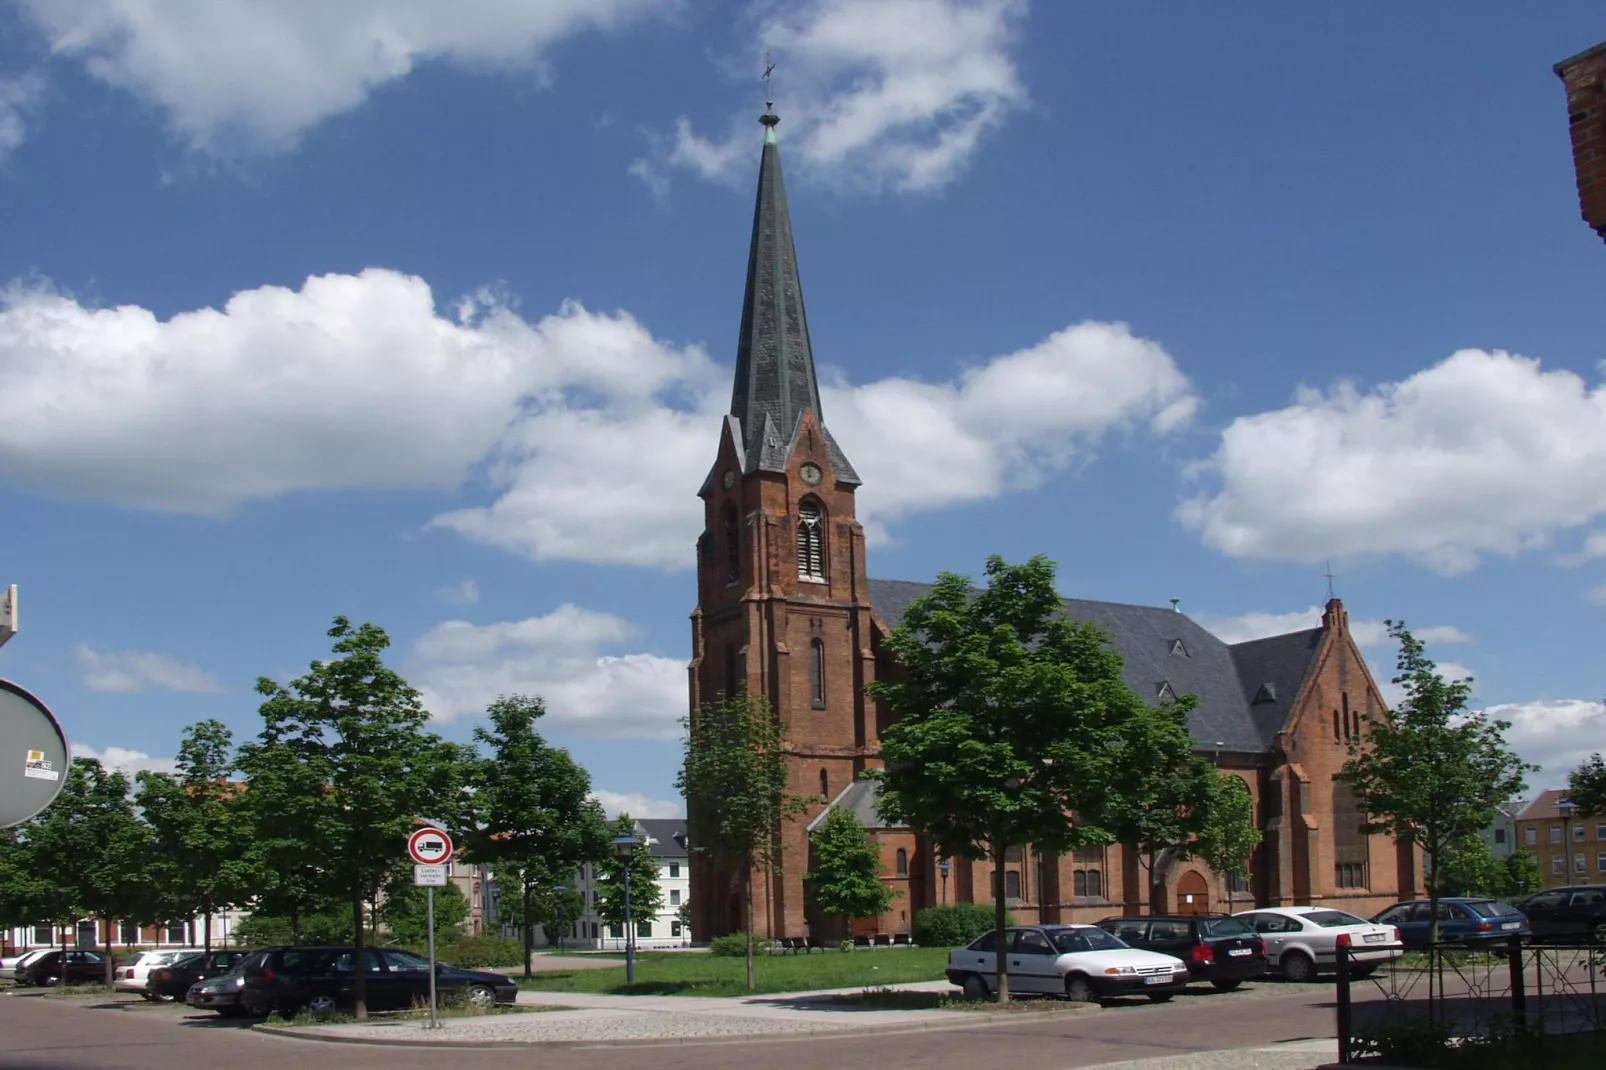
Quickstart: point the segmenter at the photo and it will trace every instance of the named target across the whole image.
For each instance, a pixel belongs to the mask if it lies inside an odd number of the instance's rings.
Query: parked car
[[[1589,940],[1606,943],[1606,885],[1577,885],[1546,890],[1521,901],[1517,906],[1526,915],[1535,940]]]
[[[42,948],[26,952],[10,961],[10,968],[0,972],[0,977],[11,980],[15,982],[30,963],[51,952],[53,948]]]
[[[1186,986],[1189,976],[1187,964],[1170,955],[1133,948],[1092,924],[1009,928],[1004,935],[1010,944],[1006,958],[1011,993],[1062,995],[1076,1002],[1093,1002],[1116,996],[1141,994],[1156,1002],[1164,1002]],[[996,931],[989,931],[965,947],[950,951],[946,973],[950,982],[962,988],[969,997],[982,1000],[997,988]]]
[[[1163,953],[1180,959],[1187,964],[1191,979],[1207,980],[1218,990],[1231,991],[1246,981],[1265,974],[1269,968],[1266,944],[1245,920],[1224,915],[1166,915],[1109,918],[1099,922],[1098,926],[1131,947]]]
[[[325,947],[278,947],[247,960],[239,1002],[246,1013],[266,1015],[275,1009],[287,1017],[304,1008],[320,1015],[354,1003],[354,948],[350,946]],[[389,948],[365,948],[364,953],[366,1004],[374,1010],[407,1008],[417,1002],[428,1003],[429,967],[427,960],[404,950]],[[439,999],[463,998],[476,1005],[512,1004],[518,991],[512,979],[498,974],[454,968],[445,964],[437,964],[436,987]]]
[[[1399,957],[1404,951],[1402,935],[1392,926],[1371,923],[1352,914],[1324,907],[1292,906],[1263,908],[1234,915],[1247,921],[1267,944],[1267,957],[1287,980],[1299,982],[1315,981],[1320,974],[1336,971],[1337,947],[1342,945],[1351,949],[1352,977],[1365,977],[1387,962]]]
[[[16,979],[18,984],[42,986],[103,981],[106,974],[106,959],[100,952],[84,950],[51,950],[18,968]]]
[[[238,949],[225,949],[182,956],[167,964],[154,967],[148,975],[147,992],[152,999],[184,1000],[191,986],[200,981],[225,974],[241,959],[245,957],[246,952]]]
[[[117,966],[114,979],[115,991],[137,993],[148,1000],[158,999],[148,989],[149,974],[155,968],[169,965],[180,958],[204,952],[202,948],[179,948],[173,949],[148,950],[137,952]]]
[[[223,1017],[234,1017],[246,1013],[239,1000],[245,981],[244,973],[248,965],[255,961],[260,962],[270,953],[263,951],[244,952],[227,972],[192,984],[185,994],[185,1001],[188,1006],[204,1010],[213,1010]]]
[[[1493,898],[1452,897],[1440,899],[1438,912],[1440,942],[1459,942],[1474,945],[1508,941],[1513,935],[1527,939],[1532,934],[1526,917],[1514,907]],[[1399,929],[1405,947],[1427,947],[1430,941],[1431,900],[1421,899],[1397,903],[1374,916],[1373,922]]]

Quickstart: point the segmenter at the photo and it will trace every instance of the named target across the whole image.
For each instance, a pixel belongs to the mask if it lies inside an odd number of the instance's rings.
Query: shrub
[[[436,960],[465,968],[512,968],[522,966],[522,944],[520,940],[491,935],[443,934],[437,933]],[[397,945],[425,958],[428,953],[427,942],[408,942]]]
[[[913,941],[922,947],[956,947],[966,944],[994,927],[994,907],[989,904],[955,904],[925,908],[916,914],[913,929]],[[1006,915],[1006,923],[1013,924],[1013,915]]]
[[[747,953],[747,933],[733,933],[713,938],[710,943],[710,954],[715,957],[745,957]],[[763,942],[760,938],[755,937],[754,945],[756,951],[761,951]]]

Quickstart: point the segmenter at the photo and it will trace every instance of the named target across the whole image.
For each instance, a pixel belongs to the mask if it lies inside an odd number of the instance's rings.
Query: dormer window
[[[1190,656],[1182,640],[1176,639],[1171,642],[1170,647],[1170,655],[1174,657],[1188,657]]]
[[[1161,702],[1175,701],[1177,697],[1172,687],[1168,681],[1164,681],[1159,684],[1157,695],[1157,700]]]
[[[1276,692],[1274,684],[1268,682],[1260,685],[1252,701],[1252,704],[1262,704],[1276,701]]]
[[[797,531],[797,554],[798,574],[801,579],[824,582],[823,512],[818,502],[811,499],[804,501],[799,505]]]

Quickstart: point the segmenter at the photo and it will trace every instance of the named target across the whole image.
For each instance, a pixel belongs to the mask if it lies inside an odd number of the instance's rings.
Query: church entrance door
[[[1210,909],[1208,884],[1204,877],[1196,870],[1188,870],[1179,879],[1176,888],[1176,913],[1188,915],[1208,913]]]

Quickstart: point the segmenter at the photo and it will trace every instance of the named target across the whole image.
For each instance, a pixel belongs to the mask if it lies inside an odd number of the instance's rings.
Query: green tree
[[[544,917],[555,918],[556,904],[552,890],[557,884],[571,885],[578,865],[601,861],[612,851],[602,806],[592,799],[590,775],[563,749],[548,745],[535,726],[547,710],[539,697],[516,695],[499,697],[486,711],[491,727],[475,729],[475,739],[490,751],[474,764],[471,779],[474,790],[464,846],[468,859],[494,867],[500,883],[515,894],[502,897],[504,916],[520,927],[523,937],[526,978],[530,976],[534,926]]]
[[[1449,845],[1441,866],[1443,894],[1454,896],[1493,896],[1504,894],[1502,888],[1506,871],[1501,861],[1495,858],[1492,849],[1481,832],[1474,832],[1461,837]]]
[[[625,864],[611,843],[613,838],[629,835],[637,839],[629,865],[629,894],[632,920],[638,925],[643,921],[655,918],[663,906],[664,895],[659,882],[660,866],[629,814],[621,814],[608,828],[609,850],[599,863],[601,880],[598,885],[599,898],[596,913],[609,924],[625,924]],[[635,933],[626,931],[626,939],[634,944]]]
[[[113,987],[112,935],[118,920],[146,920],[159,908],[155,905],[156,883],[149,878],[153,858],[151,830],[137,817],[126,774],[106,771],[98,760],[78,758],[71,762],[60,793],[29,833],[28,841],[36,859],[48,859],[68,893],[59,899],[99,922],[105,934],[106,986]]]
[[[249,833],[248,856],[259,881],[252,914],[285,919],[291,944],[307,940],[306,919],[330,908],[330,888],[333,878],[328,866],[339,831],[338,817],[322,767],[303,760],[298,750],[282,740],[267,736],[239,747],[236,763],[245,780],[245,789],[239,797],[244,824]]]
[[[1579,817],[1606,817],[1606,763],[1600,753],[1595,753],[1569,774],[1569,789],[1566,797],[1577,806]]]
[[[687,800],[688,834],[691,850],[705,856],[719,873],[735,871],[743,885],[747,937],[746,978],[749,991],[756,987],[754,947],[753,873],[776,870],[780,862],[780,832],[783,822],[805,810],[804,800],[788,791],[788,750],[777,718],[763,698],[740,693],[723,701],[703,706],[687,723],[684,760],[675,786]]]
[[[1518,759],[1503,737],[1510,723],[1489,718],[1484,712],[1468,712],[1472,680],[1446,681],[1426,654],[1425,647],[1402,622],[1388,621],[1389,634],[1399,642],[1395,683],[1403,687],[1406,695],[1390,717],[1370,724],[1362,739],[1353,742],[1342,776],[1351,783],[1366,818],[1365,831],[1390,833],[1397,839],[1421,847],[1427,855],[1431,942],[1438,942],[1438,901],[1443,894],[1443,862],[1454,845],[1470,834],[1479,833],[1496,818],[1498,804],[1522,792],[1525,773],[1537,768]]]
[[[881,816],[931,832],[941,855],[994,861],[994,925],[1000,935],[996,965],[999,1002],[1009,999],[1004,930],[1008,919],[1001,878],[1010,848],[1030,844],[1055,855],[1098,846],[1115,838],[1103,821],[1129,770],[1119,765],[1133,722],[1147,723],[1148,707],[1122,682],[1120,658],[1097,627],[1069,620],[1054,585],[1055,565],[1042,555],[1015,566],[994,555],[986,564],[988,587],[977,592],[966,576],[943,572],[927,595],[913,601],[887,643],[903,669],[900,682],[877,681],[867,691],[896,717],[882,735],[884,769],[871,772],[882,783]]]
[[[1542,885],[1542,871],[1538,860],[1532,853],[1517,847],[1503,861],[1499,895],[1513,899],[1522,897],[1531,891],[1537,891]]]
[[[18,827],[0,830],[0,934],[15,928],[31,925],[43,918],[55,916],[50,904],[52,884],[41,875],[48,868],[41,865],[27,839],[33,822],[26,822]]]
[[[376,915],[396,942],[414,945],[425,944],[428,938],[428,889],[414,885],[412,871],[408,870],[393,872],[385,883]],[[457,933],[470,914],[470,902],[456,883],[448,882],[444,887],[436,888],[434,896],[435,929],[438,940],[446,939]]]
[[[1210,801],[1192,853],[1227,881],[1229,914],[1232,910],[1235,882],[1248,882],[1250,875],[1250,866],[1254,848],[1262,841],[1262,832],[1255,826],[1253,797],[1243,778],[1230,773],[1219,773],[1212,784]]]
[[[285,747],[305,768],[300,778],[321,802],[309,827],[314,841],[304,846],[316,853],[323,894],[349,903],[358,961],[366,942],[365,905],[375,898],[403,852],[406,839],[421,818],[459,813],[466,762],[462,748],[425,731],[429,716],[415,690],[381,660],[390,641],[383,630],[370,622],[354,628],[346,618],[338,616],[329,632],[336,659],[312,662],[309,673],[285,686],[263,677],[258,682],[264,728],[253,761],[270,748]],[[358,1019],[367,1018],[365,974],[358,970],[354,976],[354,1004]]]
[[[521,944],[527,969],[533,945],[533,926],[541,926],[546,929],[550,944],[556,944],[569,924],[577,920],[584,911],[585,902],[575,887],[576,871],[567,869],[553,874],[539,862],[531,863],[535,870],[510,864],[505,867],[492,867],[493,878],[500,887],[520,892],[527,886],[531,890],[528,898],[521,894],[503,895],[499,901],[499,925],[519,929],[523,937]],[[525,932],[526,918],[532,931]]]
[[[849,927],[854,919],[879,916],[890,907],[896,893],[879,878],[886,871],[877,845],[871,841],[856,815],[844,807],[832,806],[810,838],[812,857],[809,872],[803,877],[809,884],[809,893],[824,914],[841,918]]]
[[[154,875],[175,898],[185,916],[202,915],[204,948],[212,950],[212,917],[215,912],[246,903],[259,883],[259,869],[249,850],[251,842],[244,803],[238,798],[238,785],[229,779],[234,767],[232,732],[218,720],[208,720],[189,726],[179,747],[175,774],[141,772],[136,802],[153,831],[157,871]]]

